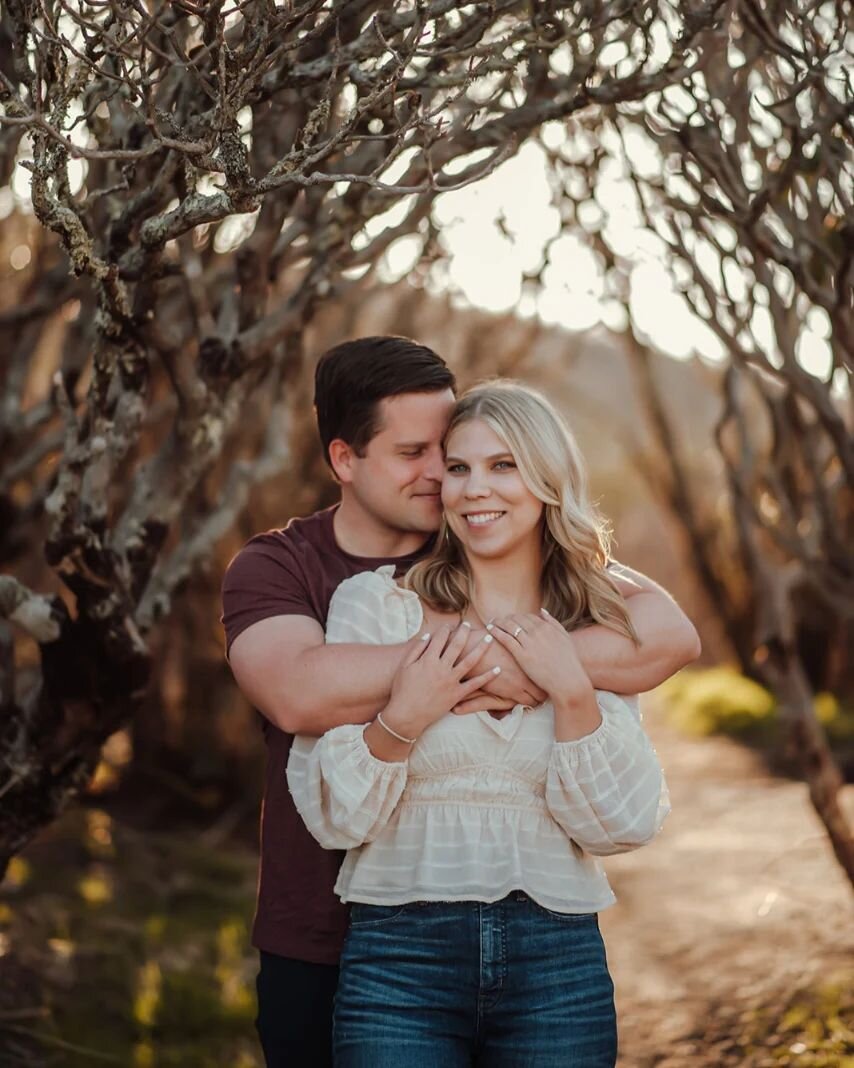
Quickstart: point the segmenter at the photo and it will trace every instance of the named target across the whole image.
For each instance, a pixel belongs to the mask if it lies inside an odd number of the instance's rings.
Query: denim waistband
[[[416,906],[455,905],[471,905],[498,904],[506,902],[522,902],[535,903],[529,894],[522,890],[514,890],[509,892],[506,896],[493,902],[485,902],[477,900],[455,900],[451,901],[439,900],[421,900],[415,901],[408,903]]]

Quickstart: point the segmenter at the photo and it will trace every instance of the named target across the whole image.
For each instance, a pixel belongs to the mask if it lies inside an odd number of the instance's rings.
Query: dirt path
[[[663,725],[652,707],[644,719],[667,773],[674,808],[660,837],[649,847],[605,862],[620,904],[603,914],[602,924],[616,985],[621,1027],[621,1068],[672,1068],[795,1064],[798,1051],[769,1059],[765,1050],[749,1056],[732,1038],[762,1003],[783,1004],[790,993],[813,981],[854,972],[854,898],[834,860],[802,784],[772,777],[750,752],[726,739],[690,739]],[[845,803],[854,813],[854,787],[847,787]],[[853,1055],[820,1063],[854,1065]]]

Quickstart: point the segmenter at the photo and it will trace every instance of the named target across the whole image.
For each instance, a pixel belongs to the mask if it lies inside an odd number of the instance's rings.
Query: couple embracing
[[[662,770],[640,721],[636,694],[655,686],[699,654],[696,631],[671,598],[651,581],[611,560],[606,526],[588,498],[583,462],[567,425],[545,398],[517,382],[488,382],[455,399],[453,375],[437,353],[404,337],[370,337],[344,343],[324,354],[317,366],[315,404],[321,442],[342,494],[339,505],[251,539],[230,564],[222,588],[228,659],[241,690],[263,715],[268,748],[258,901],[252,940],[260,952],[258,1029],[268,1067],[407,1068],[605,1068],[616,1063],[616,1011],[597,913],[615,900],[597,857],[635,849],[654,838],[669,808]]]

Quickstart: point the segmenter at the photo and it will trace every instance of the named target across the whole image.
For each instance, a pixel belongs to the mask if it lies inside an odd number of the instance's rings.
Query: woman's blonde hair
[[[472,388],[458,400],[444,438],[445,444],[458,426],[473,420],[481,420],[501,438],[511,452],[524,483],[544,505],[543,540],[542,602],[546,610],[570,630],[594,622],[606,625],[640,643],[618,589],[608,571],[611,531],[588,497],[586,472],[578,446],[567,424],[550,403],[538,392],[513,380],[495,380]],[[464,613],[472,601],[472,577],[461,543],[443,518],[434,552],[411,568],[405,584],[436,610]]]

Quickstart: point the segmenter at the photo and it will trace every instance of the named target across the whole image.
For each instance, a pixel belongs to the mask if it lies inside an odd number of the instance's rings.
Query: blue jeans
[[[335,1068],[614,1068],[617,1050],[613,988],[596,914],[564,915],[546,910],[519,891],[495,903],[416,903],[400,906],[354,905],[342,960],[334,1013],[333,1035]]]

